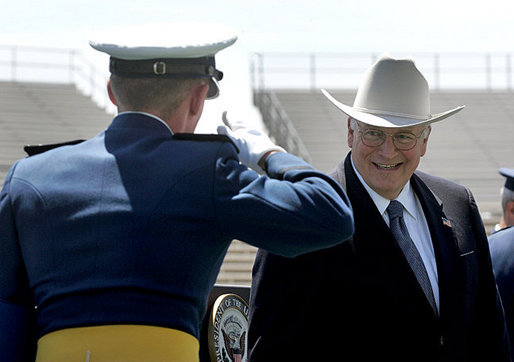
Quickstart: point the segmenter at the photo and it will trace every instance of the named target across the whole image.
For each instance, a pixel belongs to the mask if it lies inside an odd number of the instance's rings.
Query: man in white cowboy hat
[[[399,59],[383,56],[367,72],[357,93],[353,107],[342,104],[325,91],[325,95],[347,116],[349,154],[331,175],[346,189],[354,210],[355,232],[350,242],[327,249],[288,259],[260,250],[255,261],[250,307],[249,336],[250,362],[278,360],[305,361],[453,361],[510,361],[503,315],[497,292],[484,228],[477,207],[469,190],[452,182],[416,171],[421,158],[426,152],[432,124],[459,112],[463,106],[433,116],[430,111],[428,84],[411,59]]]
[[[235,238],[288,257],[341,243],[353,233],[352,211],[344,191],[334,180],[276,145],[263,133],[240,127],[232,131],[220,125],[231,136],[193,134],[206,99],[216,97],[222,73],[216,69],[214,54],[237,41],[234,32],[219,25],[175,23],[129,27],[113,33],[106,32],[90,42],[92,47],[110,55],[109,95],[119,112],[107,129],[93,138],[77,144],[60,147],[17,161],[8,173],[0,198],[0,361],[20,361],[31,352],[30,332],[35,331],[38,361],[198,361],[200,332],[207,301],[230,243]],[[255,170],[262,169],[268,174],[262,177]]]

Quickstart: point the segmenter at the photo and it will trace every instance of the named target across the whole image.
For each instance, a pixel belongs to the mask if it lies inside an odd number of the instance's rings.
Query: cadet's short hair
[[[185,99],[195,84],[208,84],[206,79],[152,78],[123,77],[111,74],[111,87],[113,94],[118,106],[126,110],[145,112],[146,111],[157,111],[162,115],[170,116],[175,112]]]
[[[505,214],[508,202],[514,201],[514,191],[509,189],[505,187],[502,187],[501,191],[502,201],[501,199],[503,213]]]

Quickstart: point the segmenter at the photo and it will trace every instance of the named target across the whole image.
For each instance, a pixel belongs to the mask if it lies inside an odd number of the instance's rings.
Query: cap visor
[[[217,80],[213,78],[210,78],[209,81],[209,89],[207,95],[207,99],[214,99],[218,97],[219,95],[219,86]]]

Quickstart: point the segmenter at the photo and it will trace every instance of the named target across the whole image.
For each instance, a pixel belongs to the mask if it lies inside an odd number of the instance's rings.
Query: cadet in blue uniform
[[[501,196],[502,216],[499,223],[494,226],[494,232],[510,226],[514,226],[514,169],[504,168],[500,168],[498,171],[500,175],[504,176],[506,179],[505,183],[501,190]]]
[[[95,137],[76,145],[61,147],[15,162],[5,180],[0,201],[0,359],[21,361],[29,350],[32,332],[38,341],[37,361],[107,360],[198,361],[199,331],[207,300],[231,240],[238,239],[282,256],[290,257],[339,244],[352,235],[353,229],[352,212],[344,191],[330,178],[274,144],[262,133],[239,126],[233,130],[220,125],[220,132],[230,135],[192,135],[200,116],[205,99],[216,97],[222,73],[215,68],[214,53],[236,42],[235,36],[221,28],[195,29],[195,34],[183,24],[152,29],[124,31],[121,36],[91,41],[94,48],[110,55],[109,95],[120,111],[107,129]],[[264,169],[268,176],[260,176],[255,170]]]
[[[502,168],[498,172],[506,178],[505,184],[502,191],[502,201],[503,215],[502,220],[503,224],[503,228],[495,232],[489,236],[489,242],[491,253],[491,257],[498,287],[502,300],[505,313],[506,322],[510,337],[511,349],[514,345],[514,169]]]

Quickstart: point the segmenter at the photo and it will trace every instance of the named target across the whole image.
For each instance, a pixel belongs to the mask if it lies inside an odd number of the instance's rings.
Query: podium
[[[200,362],[223,362],[226,360],[233,362],[242,362],[247,356],[247,342],[250,286],[216,284],[209,297],[207,311],[202,324],[200,343]]]

